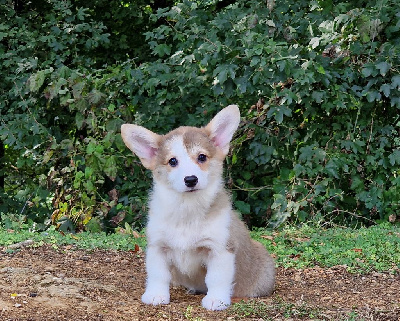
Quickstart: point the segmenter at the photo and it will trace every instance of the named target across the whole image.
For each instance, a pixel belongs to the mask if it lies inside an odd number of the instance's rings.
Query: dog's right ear
[[[156,134],[149,130],[143,127],[131,124],[123,124],[121,127],[121,135],[124,142],[129,149],[135,154],[139,157],[144,167],[151,170],[155,169],[155,160],[161,136]]]
[[[229,145],[234,133],[237,129],[239,125],[240,121],[240,113],[239,109],[237,105],[229,105],[220,111],[210,122],[205,128],[209,131],[211,138],[216,146],[222,151],[224,155],[227,155],[229,151]]]

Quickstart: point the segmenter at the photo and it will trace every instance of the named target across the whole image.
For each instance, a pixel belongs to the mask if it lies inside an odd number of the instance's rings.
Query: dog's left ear
[[[210,122],[205,128],[210,134],[210,136],[216,146],[220,148],[225,155],[227,155],[229,151],[229,144],[232,138],[234,133],[237,129],[239,125],[240,121],[240,113],[239,109],[237,105],[229,105],[220,111]]]

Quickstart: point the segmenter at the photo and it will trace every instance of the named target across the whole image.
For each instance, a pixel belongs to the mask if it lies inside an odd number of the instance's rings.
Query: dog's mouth
[[[190,193],[195,192],[199,190],[199,189],[192,188],[188,190],[185,192]]]

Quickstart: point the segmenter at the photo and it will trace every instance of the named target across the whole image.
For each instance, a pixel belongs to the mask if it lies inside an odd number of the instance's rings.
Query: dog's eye
[[[178,160],[175,158],[171,158],[168,162],[168,164],[172,167],[176,167],[178,164]]]
[[[204,154],[200,154],[198,157],[198,161],[199,163],[203,163],[207,161],[207,156]]]

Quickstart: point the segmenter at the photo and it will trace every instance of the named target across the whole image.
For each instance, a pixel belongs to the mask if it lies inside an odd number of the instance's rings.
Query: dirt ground
[[[368,275],[356,275],[348,273],[342,266],[327,269],[319,268],[300,270],[279,268],[277,278],[276,290],[271,297],[263,298],[248,302],[252,309],[235,306],[221,312],[209,312],[200,307],[202,295],[190,295],[180,288],[171,288],[171,304],[157,307],[146,306],[140,302],[140,297],[143,292],[145,283],[144,254],[140,253],[97,250],[90,252],[75,249],[70,246],[54,249],[49,246],[22,248],[10,254],[0,248],[0,320],[200,320],[376,320],[400,320],[400,277],[384,273],[372,273]]]

